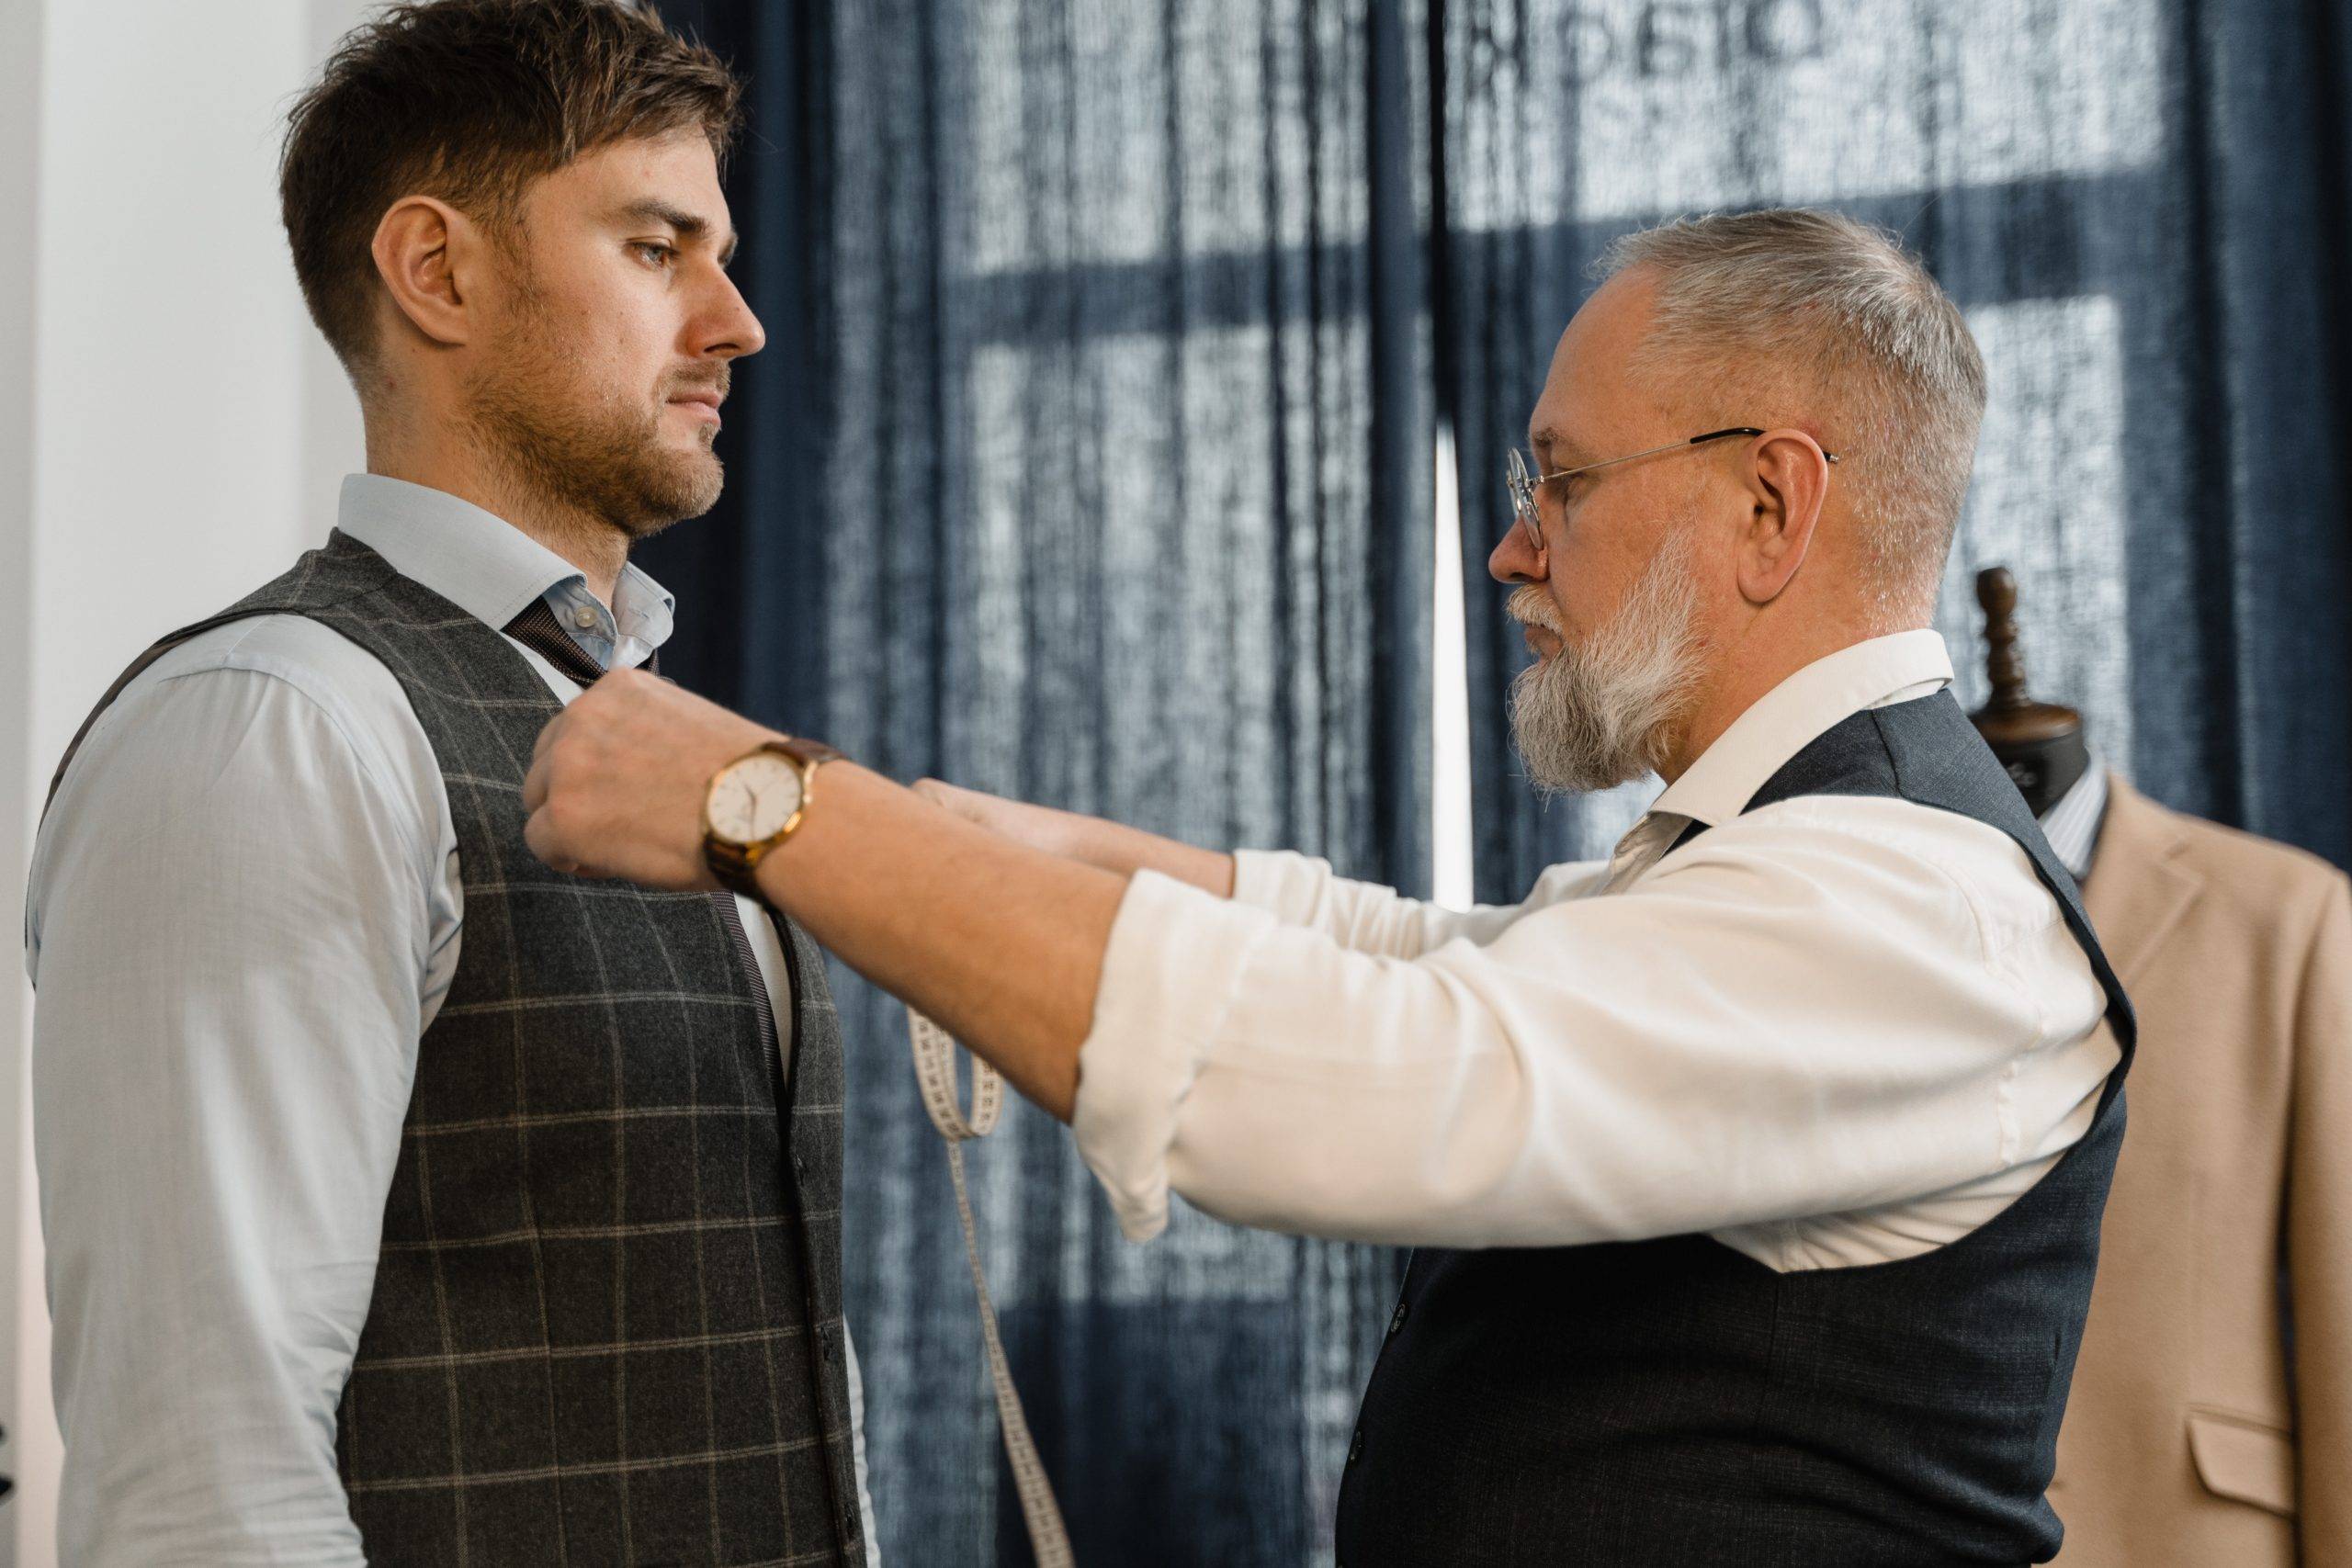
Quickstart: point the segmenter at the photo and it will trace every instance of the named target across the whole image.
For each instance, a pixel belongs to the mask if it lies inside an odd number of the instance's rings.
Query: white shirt
[[[1952,675],[1939,637],[1922,629],[1860,643],[1798,671],[1745,712],[1624,837],[1611,861],[1551,867],[1521,905],[1453,912],[1332,875],[1327,863],[1293,854],[1243,853],[1232,901],[1148,871],[1131,879],[1110,939],[1072,1125],[1130,1238],[1158,1234],[1171,1190],[1209,1213],[1245,1224],[1343,1238],[1460,1247],[1581,1244],[1703,1232],[1780,1271],[1914,1257],[1969,1233],[2026,1190],[2086,1128],[2118,1054],[2088,963],[2018,845],[1980,821],[1896,798],[1804,796],[1742,812],[1756,791],[1804,745],[1849,714],[1938,691]],[[1664,852],[1693,819],[1711,829],[1671,854]]]
[[[42,825],[28,884],[27,969],[37,987],[33,1050],[35,1140],[54,1330],[51,1376],[66,1446],[59,1504],[61,1557],[81,1568],[178,1563],[358,1564],[364,1561],[334,1455],[336,1410],[370,1299],[380,1227],[422,1033],[436,1016],[458,964],[464,917],[456,835],[439,765],[399,682],[377,659],[320,622],[279,615],[237,621],[191,639],[141,674],[91,729]],[[632,566],[603,605],[574,567],[498,518],[447,493],[373,475],[345,479],[338,525],[409,576],[497,628],[538,597],[599,664],[639,664],[671,634],[672,596]],[[746,905],[744,922],[790,1049],[785,962],[768,920]],[[851,1349],[853,1438],[870,1562],[876,1548],[864,1478],[862,1392]],[[534,651],[514,643],[560,701],[578,690]]]

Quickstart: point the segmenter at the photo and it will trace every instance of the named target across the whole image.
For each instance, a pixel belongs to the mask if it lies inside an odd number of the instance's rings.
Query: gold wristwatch
[[[810,804],[814,776],[820,763],[843,757],[842,752],[821,742],[790,738],[767,742],[717,772],[707,788],[703,817],[705,858],[715,876],[730,890],[755,900],[761,897],[756,877],[759,863],[802,825]]]

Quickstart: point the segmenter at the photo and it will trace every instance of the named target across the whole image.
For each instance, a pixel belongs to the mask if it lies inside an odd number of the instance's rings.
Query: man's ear
[[[483,238],[476,226],[457,209],[433,197],[413,194],[394,204],[383,216],[373,237],[371,251],[377,271],[395,308],[413,328],[434,344],[457,347],[469,342],[474,324],[470,320],[469,286],[474,282]]]
[[[1827,491],[1829,461],[1817,441],[1802,430],[1775,430],[1753,440],[1746,478],[1753,509],[1738,556],[1737,575],[1741,593],[1748,603],[1760,607],[1777,598],[1795,578],[1810,548]]]

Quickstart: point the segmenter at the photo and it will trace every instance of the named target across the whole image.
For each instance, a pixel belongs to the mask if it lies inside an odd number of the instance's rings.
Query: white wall
[[[356,405],[302,310],[276,214],[275,171],[279,116],[333,41],[362,11],[361,0],[240,0],[233,6],[190,6],[180,0],[0,0],[0,211],[31,216],[0,254],[0,868],[17,891],[51,768],[88,708],[123,664],[156,635],[225,604],[277,571],[332,525],[334,479],[360,463]],[[20,1489],[0,1510],[0,1568],[49,1568],[54,1562],[54,1490],[60,1450],[47,1386],[48,1337],[24,1089],[30,998],[20,967],[0,1018],[0,1173],[15,1173],[0,1195],[0,1405],[10,1438],[0,1462]]]
[[[34,258],[30,245],[0,245],[0,888],[20,885],[28,827],[23,786],[32,769],[29,728],[34,676],[27,645],[32,604],[30,503],[33,418]],[[0,1470],[21,1473],[28,1455],[47,1466],[54,1440],[23,1438],[28,1423],[50,1420],[48,1410],[28,1411],[19,1398],[18,1305],[24,1219],[32,1205],[17,1173],[27,1166],[21,1084],[29,1014],[29,992],[19,979],[0,985],[0,1418],[11,1440],[0,1450]],[[32,211],[39,154],[38,63],[41,51],[41,8],[30,0],[0,0],[0,213],[23,214]],[[17,1551],[17,1524],[28,1515],[22,1503],[0,1503],[0,1564],[43,1563],[47,1560]]]

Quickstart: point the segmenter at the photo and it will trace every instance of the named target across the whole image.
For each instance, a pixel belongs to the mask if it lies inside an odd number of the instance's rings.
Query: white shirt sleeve
[[[1233,1223],[1340,1238],[1471,1247],[1627,1240],[1854,1211],[1947,1190],[2032,1158],[2053,1124],[2103,1081],[2114,1052],[2078,1053],[2104,1009],[2086,960],[2016,847],[1984,825],[1901,801],[1782,802],[1713,829],[1622,892],[1597,897],[1577,878],[1483,942],[1459,938],[1411,959],[1352,950],[1321,924],[1299,925],[1149,873],[1134,877],[1113,928],[1072,1126],[1130,1238],[1158,1233],[1170,1190]]]
[[[336,1407],[370,1299],[384,1204],[411,1090],[434,928],[428,892],[441,873],[416,784],[287,678],[216,663],[135,684],[96,728],[46,819],[29,890],[28,967],[37,986],[33,1063],[35,1138],[54,1328],[54,1386],[66,1450],[58,1513],[62,1557],[82,1568],[166,1563],[361,1564],[334,1451]]]
[[[1550,868],[1521,905],[1478,906],[1464,912],[1408,897],[1380,885],[1337,877],[1328,861],[1290,852],[1236,851],[1234,900],[1268,910],[1283,922],[1319,931],[1351,951],[1403,958],[1417,957],[1457,938],[1482,944],[1498,935],[1531,908],[1597,887],[1607,873],[1607,862],[1576,863]]]

